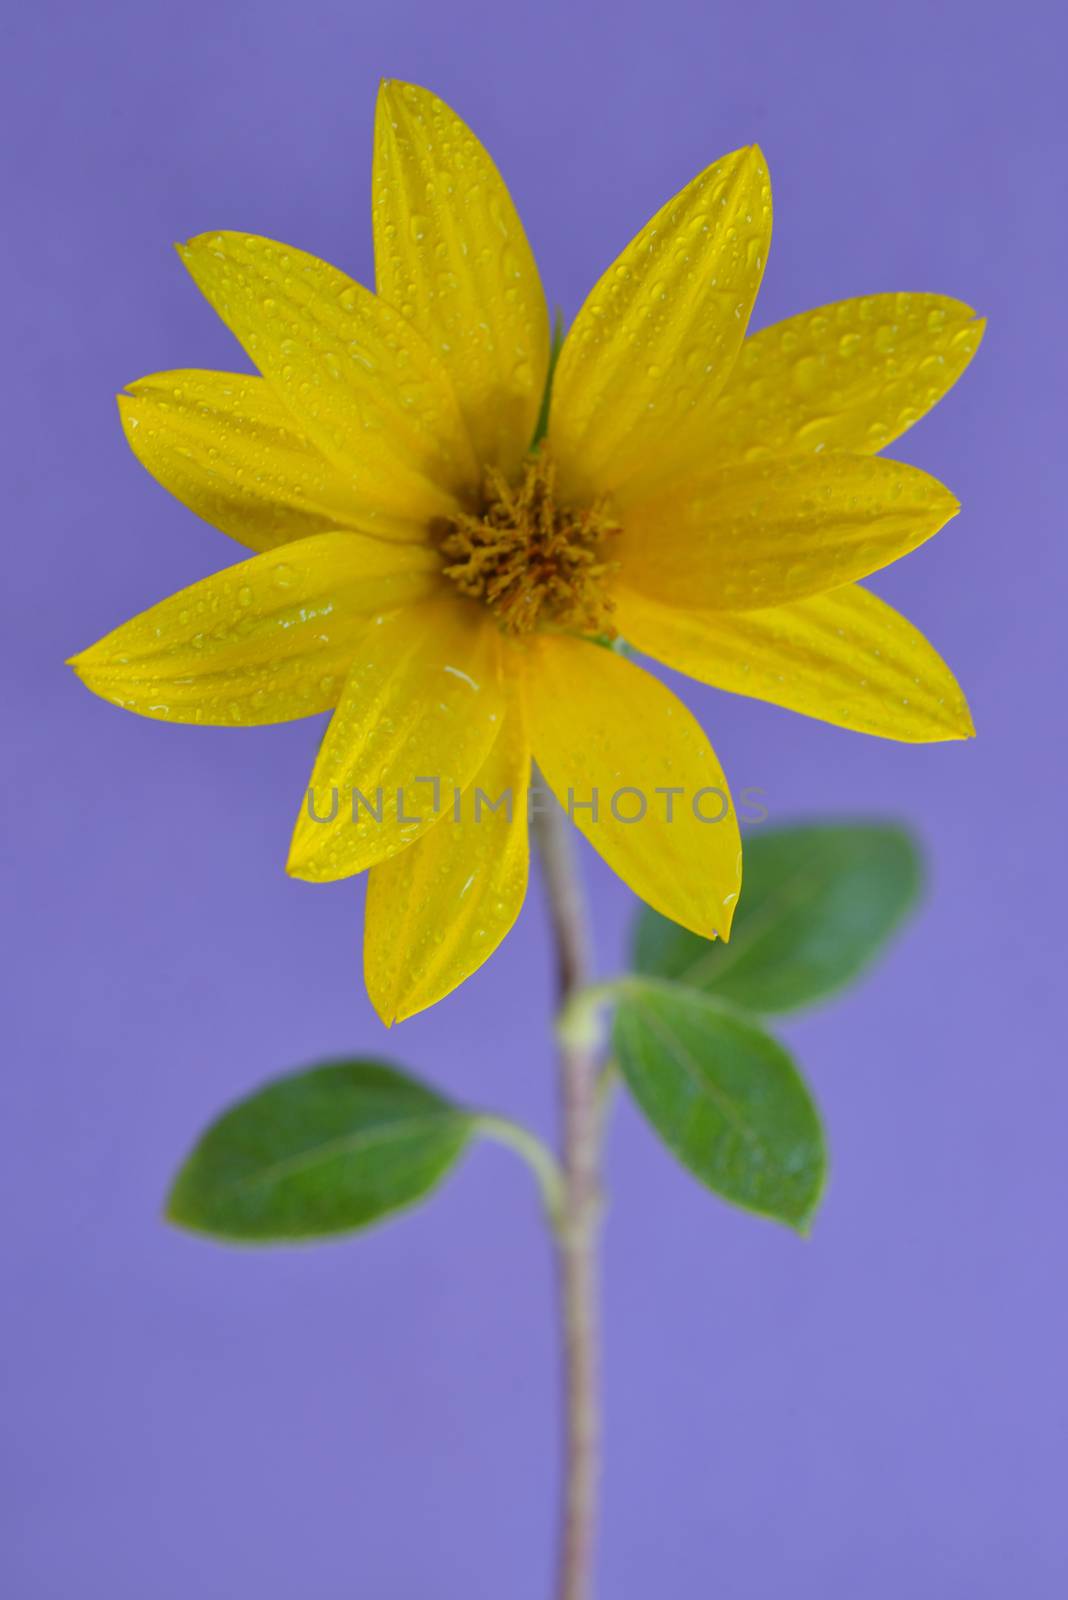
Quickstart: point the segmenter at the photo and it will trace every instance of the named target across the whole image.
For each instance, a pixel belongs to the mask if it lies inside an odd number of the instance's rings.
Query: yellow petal
[[[855,585],[773,609],[733,615],[668,608],[622,588],[617,595],[617,616],[622,632],[635,647],[669,666],[720,689],[753,697],[853,730],[905,742],[930,742],[969,737],[974,729],[964,696],[949,668],[922,635],[899,613],[864,589]]]
[[[294,832],[288,867],[292,875],[319,883],[350,876],[405,849],[430,828],[452,804],[455,790],[465,790],[486,758],[499,730],[503,709],[498,632],[481,606],[449,597],[376,618],[360,636],[352,667],[320,751]]]
[[[385,1025],[410,1017],[448,995],[477,970],[497,948],[517,918],[526,890],[528,871],[528,789],[531,755],[518,699],[510,697],[499,736],[468,789],[421,839],[370,871],[365,916],[364,961],[368,993]]]
[[[546,376],[550,338],[547,308],[533,257],[507,189],[488,153],[456,114],[433,94],[409,84],[386,81],[381,85],[376,116],[373,185],[373,216],[378,294],[409,317],[446,364],[480,461],[512,473],[531,442]]]
[[[959,511],[959,504],[945,487],[918,469],[872,456],[830,454],[738,464],[704,475],[694,483],[632,509],[613,553],[621,563],[621,582],[656,599],[686,607],[725,610],[763,609],[841,586],[890,564],[931,536]]]
[[[291,414],[264,379],[239,374],[186,370],[153,374],[134,383],[117,399],[127,440],[142,465],[192,511],[247,546],[262,551],[320,532],[349,526],[383,536],[422,540],[422,526],[408,518],[385,518],[377,504],[363,500],[297,428]]]
[[[529,647],[525,680],[533,755],[551,790],[590,842],[642,900],[701,936],[727,937],[740,885],[741,847],[736,819],[723,773],[706,736],[683,704],[660,682],[613,651],[575,638],[544,636]]]
[[[899,293],[870,296],[838,302],[781,322],[746,339],[728,382],[710,412],[706,444],[706,462],[710,467],[738,460],[832,449],[871,453],[888,445],[938,402],[965,369],[979,345],[986,325],[968,305],[934,294]]]
[[[705,170],[652,219],[595,286],[566,338],[554,379],[549,437],[571,493],[583,497],[599,491],[618,491],[672,475],[675,462],[703,460],[711,404],[727,378],[738,353],[762,275],[772,230],[769,175],[759,149],[738,150]]]
[[[258,726],[314,714],[336,703],[361,630],[382,607],[408,604],[433,592],[440,582],[435,555],[421,546],[388,544],[349,531],[312,536],[237,564],[186,589],[142,613],[72,659],[70,664],[93,692],[123,708],[166,722]]]
[[[411,323],[341,272],[312,256],[273,241],[235,233],[219,233],[197,237],[178,249],[192,277],[292,413],[298,427],[338,469],[347,488],[388,521],[397,517],[424,523],[455,508],[454,491],[476,483],[478,471],[452,389],[438,359]]]

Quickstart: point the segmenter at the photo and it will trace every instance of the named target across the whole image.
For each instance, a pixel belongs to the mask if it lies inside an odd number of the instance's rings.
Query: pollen
[[[478,508],[437,522],[431,532],[446,563],[444,570],[463,595],[485,602],[503,631],[513,635],[549,628],[615,637],[608,581],[619,564],[610,558],[611,539],[621,531],[604,499],[580,510],[558,503],[555,464],[543,449],[527,458],[516,482],[511,483],[495,468],[486,468]]]

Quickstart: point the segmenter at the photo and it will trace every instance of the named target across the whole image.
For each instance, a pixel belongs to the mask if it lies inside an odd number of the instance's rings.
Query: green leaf
[[[702,939],[646,908],[639,917],[635,947],[635,967],[643,974],[670,979],[716,995],[758,1015],[790,1012],[827,996],[856,979],[872,961],[918,897],[922,882],[922,867],[916,845],[905,829],[885,824],[815,824],[768,830],[745,841],[742,891],[729,944]]]
[[[179,1172],[167,1202],[167,1217],[177,1225],[226,1240],[267,1243],[323,1238],[362,1228],[422,1199],[439,1183],[463,1152],[477,1119],[424,1085],[387,1064],[372,1060],[352,1060],[321,1066],[275,1080],[224,1113],[203,1135]]]
[[[558,306],[555,312],[546,379],[541,403],[530,448],[533,451],[538,449],[548,432],[549,418],[553,381],[557,364],[563,345],[566,332],[562,312]]]
[[[646,1117],[679,1160],[705,1185],[729,1201],[806,1233],[822,1192],[826,1173],[826,1152],[820,1120],[805,1085],[786,1050],[750,1019],[743,1019],[705,995],[673,985],[637,979],[628,981],[617,1009],[614,1032],[617,1055],[625,1080]]]

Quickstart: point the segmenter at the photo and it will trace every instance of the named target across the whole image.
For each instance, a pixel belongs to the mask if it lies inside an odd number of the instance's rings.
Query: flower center
[[[584,510],[559,505],[556,498],[556,469],[543,449],[526,459],[518,481],[511,485],[497,469],[486,468],[478,510],[439,521],[431,531],[446,562],[444,570],[464,595],[483,601],[493,612],[503,632],[521,634],[545,626],[616,636],[610,619],[613,603],[606,591],[606,580],[619,564],[605,557],[605,543],[620,530],[603,500]]]

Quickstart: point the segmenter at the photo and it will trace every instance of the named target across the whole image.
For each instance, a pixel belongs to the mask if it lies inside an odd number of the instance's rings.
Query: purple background
[[[966,508],[947,533],[876,585],[930,633],[968,687],[981,737],[969,746],[893,747],[704,690],[688,689],[736,786],[762,785],[774,817],[876,811],[911,818],[929,845],[933,883],[921,916],[861,993],[786,1029],[813,1078],[833,1137],[834,1182],[810,1244],[710,1201],[623,1106],[613,1130],[607,1275],[609,1452],[601,1577],[612,1600],[691,1595],[1046,1600],[1064,1593],[1064,1131],[1068,1108],[1056,984],[1063,982],[1062,786],[1065,250],[1060,7],[1020,3],[981,22],[973,4],[507,4],[254,0],[88,5],[50,1],[9,16],[5,212],[5,645],[13,862],[3,1157],[6,1486],[0,1588],[14,1600],[426,1595],[545,1600],[556,1489],[556,1402],[548,1262],[528,1175],[505,1152],[480,1148],[431,1206],[358,1241],[301,1251],[238,1255],[165,1229],[157,1215],[168,1176],[206,1120],[269,1074],[352,1048],[393,1054],[461,1095],[551,1127],[546,931],[537,894],[499,957],[456,997],[387,1038],[361,991],[357,893],[287,881],[284,850],[318,731],[305,723],[243,733],[168,727],[125,717],[82,691],[60,662],[122,619],[240,553],[163,493],[126,452],[111,396],[134,376],[175,365],[242,366],[241,357],[170,253],[171,241],[211,227],[248,228],[304,246],[370,280],[369,143],[378,74],[432,85],[482,133],[512,187],[553,298],[572,316],[595,275],[664,200],[717,154],[758,138],[776,185],[777,229],[755,326],[837,297],[898,288],[955,293],[990,315],[987,345],[957,391],[895,451],[946,479]],[[588,860],[605,971],[619,962],[632,903],[607,872]]]

